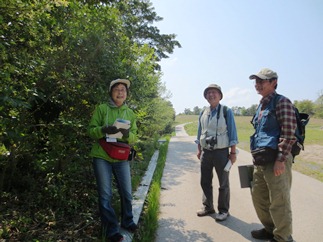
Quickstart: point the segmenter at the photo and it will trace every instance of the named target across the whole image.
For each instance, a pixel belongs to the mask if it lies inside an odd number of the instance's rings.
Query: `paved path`
[[[195,137],[187,136],[182,125],[176,127],[176,136],[171,139],[168,150],[167,159],[162,180],[162,189],[160,200],[160,204],[159,227],[157,233],[155,242],[175,242],[179,241],[188,242],[228,242],[259,241],[251,237],[250,231],[262,227],[256,215],[252,204],[250,190],[249,188],[240,188],[240,183],[237,165],[247,165],[251,163],[251,156],[249,152],[240,150],[237,161],[231,169],[230,173],[231,201],[230,216],[225,222],[215,222],[215,216],[197,217],[196,213],[201,207],[202,192],[199,183],[200,176],[199,167],[199,161],[196,156],[196,145],[194,142]],[[294,171],[293,172],[292,201],[294,235],[293,236],[296,242],[323,242],[323,183]],[[216,174],[214,177],[214,190],[215,202],[217,199],[217,190],[218,186]]]

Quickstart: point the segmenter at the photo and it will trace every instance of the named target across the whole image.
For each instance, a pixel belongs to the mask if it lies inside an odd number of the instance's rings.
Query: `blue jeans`
[[[113,235],[119,231],[119,227],[118,218],[112,206],[112,200],[113,196],[112,191],[112,176],[114,176],[117,184],[118,192],[120,196],[121,204],[121,226],[128,227],[133,224],[132,201],[132,188],[131,181],[130,166],[129,161],[111,162],[103,159],[97,158],[93,158],[93,166],[94,172],[96,179],[99,198],[99,208],[102,226],[104,234],[108,237]]]

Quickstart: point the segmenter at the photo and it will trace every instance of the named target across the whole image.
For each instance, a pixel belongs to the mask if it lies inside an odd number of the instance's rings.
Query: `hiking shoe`
[[[263,229],[255,230],[251,231],[251,233],[252,237],[260,240],[264,240],[274,241],[276,240],[273,240],[274,236],[273,234],[265,230],[265,228],[261,228]]]
[[[123,240],[124,238],[122,234],[118,233],[117,233],[113,235],[109,237],[108,236],[108,241],[113,242],[119,242]]]
[[[203,209],[199,211],[197,211],[197,216],[201,217],[204,216],[211,214],[214,214],[215,212],[215,210],[214,209],[208,210]]]
[[[216,214],[216,220],[218,221],[222,221],[226,220],[229,215],[229,213],[220,213]]]
[[[138,230],[138,226],[134,223],[129,226],[127,227],[122,226],[122,228],[123,228],[128,231],[132,233],[134,233]]]

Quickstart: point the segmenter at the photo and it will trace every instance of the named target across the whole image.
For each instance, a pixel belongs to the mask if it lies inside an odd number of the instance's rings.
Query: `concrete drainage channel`
[[[159,154],[159,151],[157,150],[152,157],[147,170],[144,177],[143,177],[139,187],[133,196],[133,207],[134,223],[138,223],[143,207],[146,198],[151,182],[157,163],[158,158]],[[131,242],[133,238],[133,234],[121,228],[120,231],[123,236],[124,236],[124,240],[123,241],[127,242]]]

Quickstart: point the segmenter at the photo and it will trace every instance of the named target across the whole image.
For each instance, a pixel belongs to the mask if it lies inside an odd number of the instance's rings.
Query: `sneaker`
[[[274,239],[274,235],[271,233],[265,230],[265,228],[261,228],[263,229],[255,230],[251,231],[251,233],[252,237],[260,240],[263,240],[276,241],[272,239]]]
[[[197,216],[201,217],[204,216],[211,214],[214,214],[215,212],[215,210],[213,209],[209,210],[203,209],[199,211],[197,211]]]
[[[123,240],[124,238],[122,234],[118,233],[117,233],[112,236],[108,237],[108,241],[113,242],[119,242]]]
[[[226,220],[229,215],[229,213],[220,213],[216,214],[216,220],[218,221],[222,221]]]
[[[127,227],[122,226],[122,228],[123,228],[128,231],[132,233],[134,233],[138,230],[138,226],[134,223],[129,226]]]

